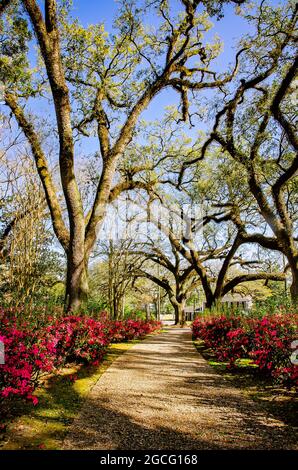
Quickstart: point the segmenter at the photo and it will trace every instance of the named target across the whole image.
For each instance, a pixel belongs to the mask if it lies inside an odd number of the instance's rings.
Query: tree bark
[[[184,302],[179,304],[179,322],[181,327],[183,327],[185,324],[185,304]]]
[[[292,282],[290,288],[290,293],[292,302],[294,305],[298,305],[298,261],[291,266],[292,280]]]
[[[206,299],[206,307],[207,309],[211,309],[215,306],[217,302],[221,297],[221,296],[217,298],[215,296],[212,292],[206,291],[204,288],[204,291]]]
[[[146,321],[149,321],[150,319],[150,306],[147,302],[145,307],[146,311]]]
[[[89,290],[88,279],[88,260],[85,259],[84,252],[83,250],[79,250],[76,245],[73,250],[69,252],[67,260],[67,274],[66,283],[65,306],[67,312],[74,312],[78,310],[81,306],[81,304],[87,300]]]
[[[174,306],[175,318],[175,325],[181,324],[179,325],[183,326],[185,323],[185,301],[179,302],[177,300],[173,302],[172,301],[173,308]]]
[[[174,304],[173,308],[174,306],[175,318],[175,325],[178,325],[179,323],[180,312],[179,311],[179,306],[178,304]]]

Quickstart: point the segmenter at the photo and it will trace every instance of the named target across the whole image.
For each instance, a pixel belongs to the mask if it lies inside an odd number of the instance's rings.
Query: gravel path
[[[297,438],[284,424],[265,413],[256,403],[246,397],[239,389],[234,387],[221,376],[216,373],[198,353],[192,343],[190,330],[172,328],[159,335],[152,336],[134,346],[115,361],[103,375],[91,391],[79,417],[75,420],[65,441],[64,448],[69,449],[135,450],[164,449],[170,450],[247,448],[252,449],[298,449]]]

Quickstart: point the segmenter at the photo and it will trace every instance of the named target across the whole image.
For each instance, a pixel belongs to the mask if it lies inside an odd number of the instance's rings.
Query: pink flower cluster
[[[134,320],[110,321],[104,316],[99,320],[85,316],[67,316],[57,320],[48,318],[44,325],[24,323],[17,325],[15,316],[1,317],[0,340],[4,343],[5,351],[5,363],[0,366],[0,400],[11,397],[19,397],[28,399],[37,405],[38,399],[33,394],[35,388],[39,385],[41,374],[50,373],[67,363],[99,364],[102,359],[109,344],[115,341],[123,341],[141,337],[160,328],[160,323],[153,321],[147,322]]]
[[[112,342],[119,342],[126,341],[143,337],[146,335],[151,333],[161,327],[161,323],[153,320],[149,321],[135,320],[129,319],[125,321],[117,321],[107,322],[109,332],[109,336]]]
[[[197,319],[192,323],[193,335],[195,339],[199,338],[204,340],[206,347],[211,349],[219,361],[228,362],[228,367],[234,367],[237,359],[242,358],[248,358],[252,360],[254,364],[258,366],[261,373],[269,375],[280,382],[292,386],[298,387],[298,366],[291,363],[290,357],[292,353],[291,344],[298,336],[298,326],[297,315],[292,314],[290,315],[278,315],[268,316],[260,319],[256,318],[229,317],[222,316],[209,319]]]
[[[51,372],[55,364],[55,357],[51,350],[50,345],[45,337],[39,338],[34,331],[30,333],[25,330],[21,330],[13,326],[9,327],[1,325],[1,340],[4,344],[5,352],[5,363],[0,366],[0,398],[7,398],[12,396],[23,397],[33,401],[35,405],[38,399],[32,395],[34,390],[39,382],[40,375],[44,372]]]
[[[104,323],[89,317],[84,317],[68,316],[54,322],[50,325],[44,328],[43,333],[49,342],[50,350],[56,357],[56,366],[67,362],[88,363],[93,363],[101,360],[105,352],[107,347],[111,341],[108,329]]]

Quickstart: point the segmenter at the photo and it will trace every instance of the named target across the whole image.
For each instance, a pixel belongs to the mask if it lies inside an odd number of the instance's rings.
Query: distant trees
[[[156,242],[146,244],[144,251],[140,253],[144,260],[141,267],[137,270],[137,274],[150,280],[165,291],[174,310],[175,314],[175,324],[185,324],[185,307],[186,301],[191,292],[199,283],[194,268],[183,260],[183,258],[176,249],[174,245],[166,246],[166,243],[161,245]]]
[[[182,279],[189,282],[189,276],[195,273],[199,279],[205,295],[207,308],[212,308],[221,300],[224,295],[233,290],[240,284],[258,280],[284,281],[285,273],[278,271],[271,271],[259,269],[266,264],[259,258],[252,258],[252,251],[239,250],[245,243],[238,231],[229,220],[229,214],[214,212],[214,208],[202,214],[202,218],[194,219],[186,213],[175,212],[175,220],[170,226],[161,218],[156,218],[149,206],[150,215],[149,219],[168,239],[176,257],[176,270],[180,262],[179,255],[188,262],[188,266],[182,272],[178,271],[177,281],[181,282]],[[154,260],[159,263],[163,263],[160,251]],[[188,288],[190,293],[197,283],[193,281]],[[168,205],[169,211],[175,210],[175,206]],[[185,301],[187,290],[182,289]]]
[[[140,255],[134,252],[135,244],[131,239],[125,239],[116,241],[111,239],[104,242],[98,243],[96,251],[96,260],[98,260],[92,270],[92,277],[91,282],[93,291],[99,290],[101,298],[105,299],[105,303],[110,313],[112,319],[116,319],[123,318],[125,313],[125,302],[132,293],[138,267],[141,264]]]
[[[0,165],[2,183],[6,182],[6,191],[3,197],[0,209],[2,228],[0,234],[0,297],[3,302],[15,305],[24,304],[31,304],[63,279],[64,270],[59,254],[53,247],[53,235],[46,211],[46,205],[43,192],[34,172],[32,172],[32,162],[25,154],[17,160],[5,161],[5,152],[3,152]]]

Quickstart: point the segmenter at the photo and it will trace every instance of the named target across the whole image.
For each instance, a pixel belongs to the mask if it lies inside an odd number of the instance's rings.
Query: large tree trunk
[[[80,308],[82,303],[87,300],[89,291],[88,280],[88,263],[91,252],[97,238],[90,240],[86,249],[86,242],[85,235],[86,231],[84,215],[82,211],[78,211],[75,217],[69,216],[71,223],[71,233],[67,259],[66,291],[65,300],[65,311],[78,311]],[[112,318],[116,318],[118,314],[118,309],[117,300],[115,300],[115,294],[112,279],[112,273],[110,272],[109,300],[111,310]],[[74,201],[78,196],[74,191],[73,197]],[[98,230],[100,226],[100,223],[98,223]]]
[[[75,312],[79,310],[81,306],[81,304],[87,300],[89,290],[88,279],[88,261],[84,258],[83,250],[79,250],[78,247],[74,247],[74,249],[69,253],[67,261],[66,291],[65,298],[65,308],[68,312],[70,311]]]
[[[298,305],[298,262],[296,265],[291,267],[292,278],[292,282],[290,288],[291,299],[293,304],[296,305]]]
[[[150,319],[150,306],[147,302],[145,306],[146,316],[146,321],[149,321]]]
[[[179,325],[183,326],[185,323],[185,302],[177,302],[177,300],[174,304],[175,318],[175,325],[181,324]]]
[[[284,255],[286,256],[291,273],[292,277],[292,282],[290,288],[290,290],[291,300],[294,305],[298,305],[298,256],[296,252],[295,253],[295,248],[291,247],[289,243],[287,247],[288,249],[289,250],[285,250]]]
[[[181,305],[181,311],[179,316],[180,316],[179,322],[181,327],[183,327],[185,324],[185,305],[183,305],[185,304]]]
[[[219,299],[216,299],[215,296],[210,294],[211,293],[206,293],[206,291],[205,290],[206,302],[206,308],[211,310],[211,309],[215,307]]]
[[[178,325],[179,323],[179,309],[178,304],[174,304],[173,307],[174,307],[175,321],[175,325]]]

